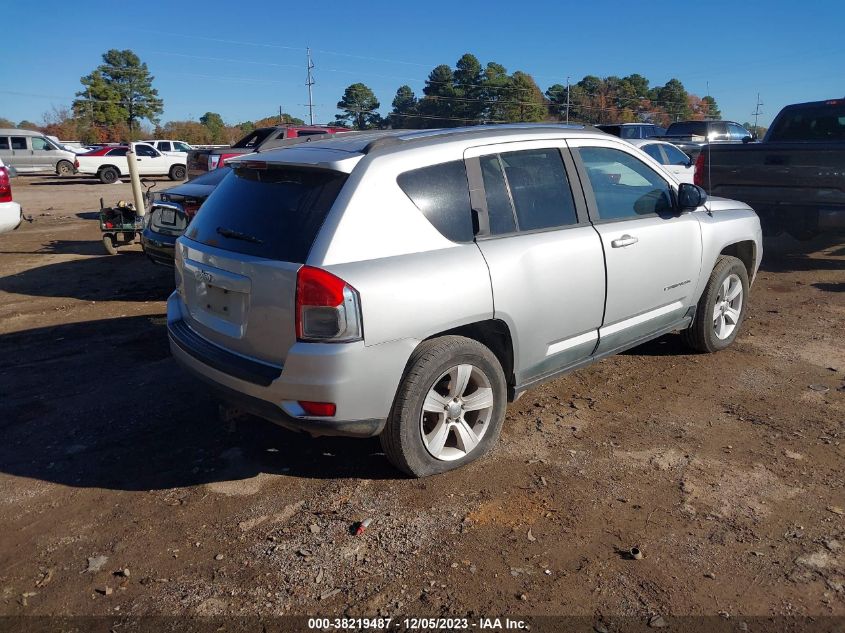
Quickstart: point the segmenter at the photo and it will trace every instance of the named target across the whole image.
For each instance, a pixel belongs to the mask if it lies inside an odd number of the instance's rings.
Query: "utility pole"
[[[566,124],[569,124],[570,102],[570,76],[567,76],[567,81],[566,114]]]
[[[308,88],[308,98],[309,120],[310,125],[314,125],[313,108],[313,102],[312,87],[315,82],[311,71],[315,67],[311,57],[310,48],[307,48],[307,79],[306,84]]]
[[[764,105],[760,100],[760,94],[758,91],[757,96],[757,100],[755,110],[753,114],[755,118],[754,119],[754,135],[757,136],[759,135],[758,128],[758,118],[761,113],[760,107]]]
[[[282,110],[282,105],[280,105],[279,108],[279,125],[282,125],[283,123]]]

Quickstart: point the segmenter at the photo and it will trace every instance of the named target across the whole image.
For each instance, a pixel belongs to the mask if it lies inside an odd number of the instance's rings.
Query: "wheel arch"
[[[747,271],[749,281],[753,280],[755,272],[757,252],[756,253],[757,246],[753,240],[743,240],[724,246],[718,255],[726,255],[735,257],[743,262]]]
[[[476,341],[486,346],[495,355],[502,367],[508,389],[508,400],[512,402],[515,398],[514,389],[515,382],[514,369],[514,361],[515,355],[512,335],[509,327],[505,321],[498,319],[488,319],[466,324],[451,329],[438,332],[423,339],[420,344],[426,341],[449,335],[462,336]]]

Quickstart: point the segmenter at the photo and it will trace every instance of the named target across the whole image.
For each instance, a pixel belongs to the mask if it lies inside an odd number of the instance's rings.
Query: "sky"
[[[408,84],[420,96],[426,76],[436,64],[453,64],[468,51],[485,64],[490,61],[531,74],[544,92],[553,83],[578,82],[584,75],[617,76],[640,73],[657,86],[676,76],[690,92],[702,96],[711,92],[726,119],[752,122],[758,91],[762,102],[760,124],[767,125],[783,105],[845,96],[845,47],[840,29],[845,22],[845,1],[817,0],[801,3],[794,0],[681,2],[674,0],[503,3],[469,0],[367,3],[231,1],[114,3],[105,11],[102,3],[5,0],[2,12],[6,35],[0,42],[0,116],[19,122],[24,119],[39,122],[52,107],[69,106],[80,87],[79,78],[95,69],[107,49],[131,49],[147,63],[165,107],[161,121],[196,119],[208,111],[219,112],[227,123],[259,119],[284,110],[307,121],[306,46],[313,52],[315,123],[331,122],[346,85],[361,81],[374,90],[385,115],[399,85]]]

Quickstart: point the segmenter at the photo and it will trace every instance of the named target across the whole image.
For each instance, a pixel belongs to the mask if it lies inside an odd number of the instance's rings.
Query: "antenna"
[[[309,121],[309,125],[314,125],[312,87],[315,83],[313,76],[311,71],[315,66],[311,58],[310,48],[307,48],[307,78],[306,85],[308,88],[308,99]]]
[[[757,96],[757,100],[755,110],[752,114],[755,118],[754,119],[754,133],[755,137],[759,136],[758,123],[758,116],[763,113],[760,109],[761,106],[764,105],[760,100],[760,94],[758,91]]]
[[[566,111],[566,124],[569,124],[570,102],[570,76],[567,76],[567,88]]]

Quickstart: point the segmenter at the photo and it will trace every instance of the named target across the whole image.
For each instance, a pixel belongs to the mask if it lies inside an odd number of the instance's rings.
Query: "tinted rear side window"
[[[397,179],[399,186],[429,221],[448,239],[458,242],[468,242],[473,240],[471,207],[467,177],[464,162],[460,160],[414,170],[400,174]]]
[[[612,125],[599,125],[598,128],[604,132],[615,136],[620,137],[621,133],[621,127]]]
[[[347,178],[346,174],[330,171],[283,167],[272,167],[267,169],[236,168],[224,179],[202,206],[202,210],[190,224],[187,236],[194,241],[229,251],[275,260],[304,263],[313,242],[328,212]]]
[[[515,208],[519,231],[527,231],[576,224],[577,220],[573,197],[567,176],[560,153],[557,149],[544,149],[504,153],[500,155],[503,163],[508,184]]]
[[[273,128],[269,128],[267,129],[262,129],[256,130],[233,145],[232,148],[253,148],[258,146],[273,132]]]
[[[679,123],[672,123],[668,129],[667,134],[670,135],[677,135],[681,136],[688,135],[694,135],[707,136],[707,122],[681,122]]]
[[[773,127],[769,132],[767,141],[845,141],[845,102],[837,104],[829,104],[810,106],[803,106],[785,110],[777,119]]]

